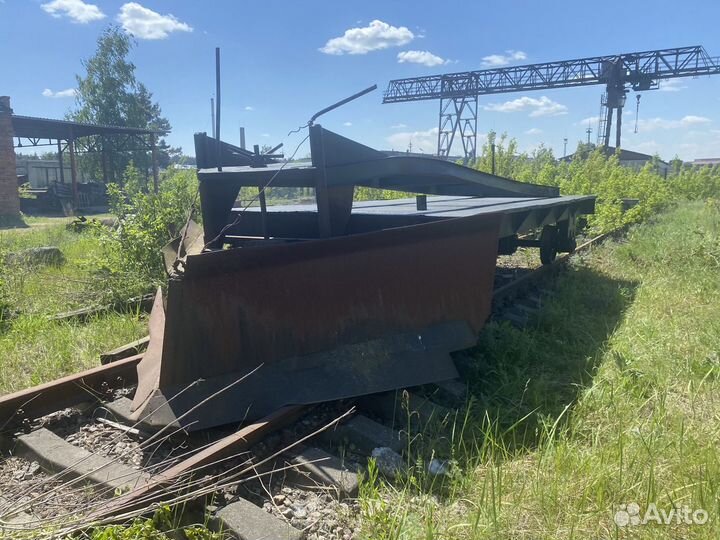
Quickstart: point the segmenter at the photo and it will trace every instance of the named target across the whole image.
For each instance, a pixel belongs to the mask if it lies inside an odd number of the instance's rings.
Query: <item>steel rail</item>
[[[62,378],[0,397],[0,432],[16,427],[25,420],[37,418],[92,399],[96,399],[104,393],[106,386],[110,388],[120,383],[122,387],[137,383],[137,374],[136,367],[144,355],[138,354],[109,364],[66,376]]]
[[[587,250],[592,247],[600,243],[617,231],[612,231],[597,236],[587,241],[576,247],[574,251],[562,255],[558,257],[550,264],[543,265],[520,277],[498,288],[493,291],[493,308],[515,297],[521,292],[549,275],[554,273],[574,255]]]

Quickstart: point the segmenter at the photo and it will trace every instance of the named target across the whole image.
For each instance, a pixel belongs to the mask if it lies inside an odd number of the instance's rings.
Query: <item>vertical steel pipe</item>
[[[222,171],[221,154],[221,128],[220,130],[221,122],[221,93],[220,70],[220,48],[216,46],[216,104],[215,119],[216,141],[216,165],[218,171]]]

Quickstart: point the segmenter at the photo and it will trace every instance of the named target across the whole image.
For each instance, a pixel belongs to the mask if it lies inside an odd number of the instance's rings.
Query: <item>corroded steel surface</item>
[[[407,155],[391,156],[309,123],[311,162],[281,163],[271,160],[237,166],[238,149],[224,164],[222,150],[213,169],[203,168],[198,172],[206,252],[181,256],[169,266],[177,270],[169,285],[166,310],[159,304],[153,322],[165,318],[162,339],[153,340],[139,369],[140,381],[134,404],[137,418],[150,413],[147,423],[158,426],[172,424],[194,429],[257,418],[284,405],[316,403],[454,378],[457,374],[449,353],[472,346],[489,313],[500,236],[515,236],[518,231],[573,220],[581,209],[577,201],[557,201],[558,188],[513,181],[442,160]],[[418,211],[414,204],[397,214],[399,202],[386,202],[378,212],[358,216],[352,211],[355,186],[398,190],[413,194],[446,195],[444,204],[454,206],[448,215],[425,216],[433,210]],[[315,189],[315,206],[309,211],[271,212],[262,203],[259,214],[232,211],[241,186],[258,187],[258,197],[269,187],[310,187]],[[478,199],[458,197],[523,197],[499,211],[478,207]],[[534,199],[532,211],[526,208],[528,198]],[[440,199],[427,202],[432,209]]]
[[[170,404],[176,418],[203,394],[206,395],[261,365],[257,373],[209,407],[206,415],[193,415],[199,426],[242,419],[249,409],[251,418],[283,405],[341,398],[454,377],[455,370],[447,353],[471,346],[489,314],[497,249],[498,215],[469,217],[350,236],[282,245],[275,245],[211,252],[188,257],[184,274],[170,283],[159,383],[162,398],[150,401],[149,410],[198,379],[205,380],[203,391],[191,389]],[[218,411],[232,394],[232,413]],[[322,376],[317,392],[306,392],[301,386],[314,387]],[[256,390],[262,380],[262,393]]]

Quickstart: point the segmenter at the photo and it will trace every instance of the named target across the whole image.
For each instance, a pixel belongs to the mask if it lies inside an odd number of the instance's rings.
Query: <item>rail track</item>
[[[339,402],[283,407],[262,419],[232,430],[215,428],[190,434],[170,429],[146,434],[141,423],[130,421],[128,395],[137,381],[136,368],[148,343],[146,338],[104,354],[101,366],[0,398],[0,427],[3,450],[11,455],[0,472],[0,483],[10,475],[16,484],[10,493],[0,493],[0,531],[33,531],[54,526],[65,534],[103,523],[120,522],[154,509],[158,503],[192,503],[188,515],[206,514],[212,527],[225,530],[239,538],[353,538],[356,526],[358,474],[369,456],[375,457],[381,472],[390,475],[404,467],[403,453],[409,437],[426,429],[442,429],[465,402],[466,385],[459,380]],[[548,283],[574,254],[566,254],[547,265],[516,271],[498,269],[493,296],[493,317],[523,327],[542,306]],[[574,253],[585,252],[608,237],[602,234],[579,245]],[[430,464],[431,474],[444,474],[448,464],[434,459]],[[93,489],[76,489],[89,484]],[[64,509],[53,512],[54,504]]]

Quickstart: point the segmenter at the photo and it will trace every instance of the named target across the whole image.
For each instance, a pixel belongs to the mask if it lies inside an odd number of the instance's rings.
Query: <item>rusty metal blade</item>
[[[202,250],[204,245],[203,236],[203,229],[194,221],[191,218],[181,230],[180,236],[167,244],[161,249],[166,271],[170,276],[176,272],[175,265],[178,260],[184,262],[188,255],[194,255],[199,254]]]
[[[146,402],[158,385],[160,376],[164,341],[165,323],[165,311],[161,288],[158,287],[155,297],[149,321],[149,328],[150,342],[141,362],[137,365],[138,384],[133,401],[132,410],[137,411]]]

